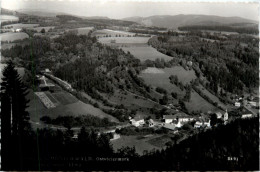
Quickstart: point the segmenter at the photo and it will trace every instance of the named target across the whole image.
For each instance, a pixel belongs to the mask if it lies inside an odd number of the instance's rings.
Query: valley
[[[123,157],[125,152],[131,154],[132,158],[147,157],[157,154],[190,141],[202,133],[220,132],[241,120],[245,123],[259,116],[259,80],[258,76],[259,60],[259,37],[255,37],[255,21],[239,18],[196,15],[189,15],[138,17],[118,19],[83,17],[67,14],[47,15],[41,14],[40,16],[22,13],[18,13],[4,22],[0,36],[1,40],[1,79],[9,60],[13,62],[21,79],[28,90],[26,97],[29,101],[26,110],[30,117],[29,121],[34,131],[39,131],[44,133],[46,128],[59,134],[59,130],[67,134],[62,143],[68,140],[74,143],[79,139],[93,138],[100,145],[110,143],[103,148]],[[208,19],[212,20],[211,24],[207,23]],[[245,24],[252,21],[252,25]],[[232,21],[233,25],[228,24]],[[216,26],[219,21],[220,25]]]

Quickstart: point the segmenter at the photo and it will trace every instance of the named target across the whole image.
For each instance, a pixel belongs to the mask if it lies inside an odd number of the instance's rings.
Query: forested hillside
[[[187,139],[176,145],[170,146],[165,150],[150,153],[141,157],[140,166],[143,164],[149,164],[149,169],[171,169],[179,170],[177,169],[188,170],[224,170],[255,170],[259,169],[258,162],[259,164],[259,154],[258,150],[259,142],[259,122],[258,118],[253,118],[249,119],[239,119],[227,125],[219,126],[205,132],[202,132]]]
[[[68,33],[52,40],[44,37],[35,37],[30,44],[22,46],[23,45],[16,45],[10,49],[2,50],[2,54],[6,57],[16,58],[21,59],[20,64],[26,67],[28,74],[26,78],[28,83],[34,84],[33,76],[48,67],[52,71],[54,75],[64,80],[69,82],[76,91],[83,91],[90,95],[91,97],[104,103],[104,104],[112,106],[101,96],[101,92],[112,96],[115,90],[127,90],[143,96],[150,98],[149,91],[149,87],[139,78],[137,76],[141,69],[143,68],[140,64],[140,60],[136,59],[132,55],[121,50],[105,46],[97,42],[96,38],[85,35],[81,35],[79,36],[73,33]],[[121,112],[114,111],[113,115],[117,117],[120,121],[127,120],[128,116]],[[126,109],[120,105],[119,109]]]
[[[223,36],[215,34],[196,32],[190,32],[183,36],[178,36],[178,33],[170,33],[150,39],[149,44],[156,48],[161,52],[170,56],[177,57],[183,60],[182,65],[185,66],[187,61],[193,61],[193,68],[196,72],[197,76],[201,78],[201,83],[206,87],[218,94],[223,93],[225,91],[238,94],[244,91],[251,91],[251,89],[258,86],[259,79],[258,78],[258,62],[259,58],[258,45],[258,39],[250,36],[242,35],[235,35]],[[203,80],[201,76],[205,76],[208,80]]]

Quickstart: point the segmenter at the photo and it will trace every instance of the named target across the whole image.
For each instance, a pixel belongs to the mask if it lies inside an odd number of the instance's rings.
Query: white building
[[[254,115],[250,114],[243,114],[241,118],[245,119],[246,118],[250,118]]]
[[[139,116],[137,117],[136,117],[130,120],[131,124],[135,126],[136,127],[138,127],[145,124],[145,123],[144,119]]]
[[[222,114],[223,113],[219,112],[214,113],[216,114],[218,119],[222,118]]]
[[[257,106],[257,102],[251,101],[250,101],[247,103],[251,106],[256,107]]]
[[[201,128],[199,127],[203,126],[203,122],[198,121],[194,124],[194,128]]]
[[[175,119],[173,115],[163,115],[164,122],[167,124],[172,123],[174,119]]]
[[[226,112],[224,114],[224,121],[227,121],[228,119],[228,114],[226,109]]]
[[[172,123],[173,121],[184,122],[188,122],[194,120],[194,118],[193,118],[188,115],[184,113],[177,113],[174,115],[164,115],[163,118],[166,124],[167,123]]]
[[[233,104],[237,107],[240,107],[241,105],[241,103],[239,102],[235,102],[235,104]]]
[[[154,121],[151,119],[149,119],[148,122],[149,127],[153,127],[154,125]]]

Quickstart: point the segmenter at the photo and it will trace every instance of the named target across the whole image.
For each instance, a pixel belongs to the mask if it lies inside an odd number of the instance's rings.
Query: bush
[[[167,91],[164,89],[160,87],[157,87],[156,90],[158,93],[163,94],[167,94]]]

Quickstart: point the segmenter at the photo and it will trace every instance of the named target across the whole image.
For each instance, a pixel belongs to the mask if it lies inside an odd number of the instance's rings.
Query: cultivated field
[[[138,46],[126,47],[122,47],[122,48],[125,52],[129,52],[137,58],[141,60],[141,61],[150,60],[154,61],[155,60],[158,58],[161,59],[165,59],[163,60],[168,61],[172,59],[172,57],[166,55],[161,53],[154,48],[147,45],[143,46]]]
[[[50,31],[49,30],[54,28],[54,26],[50,26],[46,27],[34,27],[31,29],[38,31],[36,32],[41,32],[42,29],[46,30],[44,31],[46,32]]]
[[[150,38],[151,37],[102,37],[98,39],[99,41],[100,42],[106,44],[113,44],[111,45],[120,44],[147,44],[147,43]],[[114,42],[116,43],[111,43],[112,40],[116,41]]]
[[[19,23],[15,24],[12,24],[3,26],[4,29],[12,28],[13,29],[18,29],[21,28],[19,29],[24,28],[33,28],[39,26],[39,24],[26,24]]]
[[[112,145],[113,145],[113,149],[116,150],[120,149],[120,148],[128,146],[129,147],[135,147],[136,151],[139,155],[143,155],[143,153],[145,150],[150,151],[154,149],[162,149],[162,147],[158,147],[153,145],[149,143],[149,140],[153,139],[157,136],[154,137],[153,135],[151,138],[147,137],[148,138],[141,138],[140,140],[140,136],[122,136],[121,134],[121,138],[120,138],[116,140],[111,141]]]
[[[60,101],[60,104],[65,105],[74,103],[78,101],[74,96],[69,93],[68,93],[64,91],[58,91],[60,92],[55,92],[51,94],[59,103]]]
[[[64,91],[61,91],[61,93],[55,94],[48,92],[45,94],[53,104],[57,105],[57,106],[53,108],[47,109],[41,101],[39,97],[34,94],[32,90],[31,89],[29,93],[26,98],[30,100],[29,105],[27,109],[30,114],[30,116],[31,120],[35,122],[39,122],[41,117],[44,116],[50,116],[51,118],[55,118],[59,116],[65,116],[70,115],[74,116],[81,115],[93,115],[101,118],[105,118],[106,117],[112,121],[117,122],[119,121],[115,118],[105,113],[99,109],[91,105],[83,103],[77,99],[72,95],[71,94]],[[70,101],[72,103],[68,104],[66,104]]]
[[[44,105],[47,109],[53,108],[56,106],[54,104],[48,97],[44,92],[35,92],[35,93],[39,98]]]
[[[129,109],[137,109],[142,113],[152,115],[147,112],[150,112],[146,109],[149,109],[157,105],[156,103],[145,99],[141,97],[136,96],[136,95],[129,92],[126,92],[126,94],[123,94],[122,91],[114,91],[116,92],[112,96],[106,97],[108,96],[104,94],[103,96],[107,98],[109,102],[110,102],[114,104],[122,104]]]
[[[78,35],[88,35],[89,32],[95,28],[93,27],[81,27],[83,28],[69,29],[64,32],[75,31],[76,31]]]
[[[134,33],[129,32],[121,31],[106,29],[101,29],[103,30],[98,30],[94,32],[93,32],[92,36],[101,37],[109,36],[113,37],[120,36],[118,35],[123,36],[132,36],[136,34]]]
[[[12,21],[18,21],[18,17],[10,15],[1,15],[0,14],[1,22]]]
[[[21,32],[15,33],[9,32],[4,33],[0,34],[0,37],[1,41],[4,41],[2,42],[6,41],[10,42],[18,40],[22,40],[26,38],[30,38],[29,37],[26,33]]]

